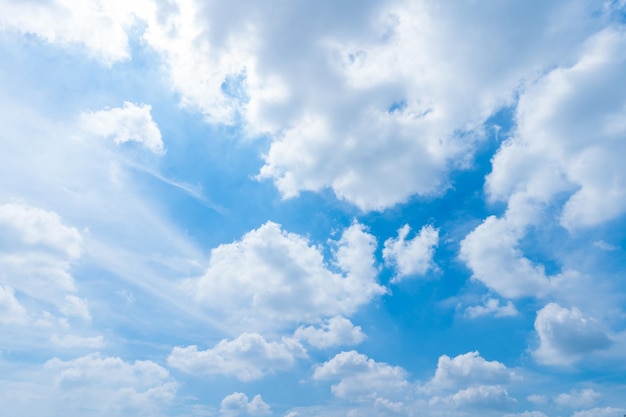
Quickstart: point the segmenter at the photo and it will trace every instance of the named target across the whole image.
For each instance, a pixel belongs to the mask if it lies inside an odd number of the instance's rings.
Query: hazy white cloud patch
[[[594,351],[609,349],[613,342],[612,337],[600,323],[591,318],[584,316],[582,312],[576,308],[569,309],[562,307],[555,303],[550,303],[538,312],[535,322],[535,327],[539,340],[539,347],[532,352],[537,361],[543,364],[557,366],[570,366],[584,358]]]
[[[43,303],[52,303],[64,316],[77,316],[89,320],[90,315],[86,302],[74,294],[77,288],[71,273],[72,264],[81,256],[83,249],[83,238],[76,228],[64,224],[59,216],[54,212],[20,203],[0,204],[0,282],[3,286],[4,305],[20,317],[25,318],[19,312],[23,312],[19,298],[28,297]],[[31,311],[33,315],[41,311]]]
[[[409,225],[407,224],[398,230],[398,238],[390,238],[385,241],[383,251],[383,256],[385,263],[394,267],[396,271],[396,275],[391,282],[398,282],[407,277],[414,276],[423,276],[431,269],[435,268],[433,260],[434,251],[439,242],[439,231],[429,225],[422,227],[419,233],[411,239],[406,239],[411,229]]]
[[[609,417],[617,415],[622,415],[626,412],[626,408],[602,407],[599,407],[590,409],[579,411],[572,414],[572,417]]]
[[[26,322],[27,318],[27,312],[26,310],[15,297],[14,289],[10,287],[5,287],[0,284],[0,323],[5,324],[21,324]]]
[[[136,361],[132,363],[127,362],[118,357],[104,357],[96,353],[70,360],[52,359],[45,363],[44,370],[52,376],[54,383],[54,394],[63,399],[65,409],[82,410],[88,413],[105,412],[110,415],[149,413],[159,414],[161,410],[174,400],[178,385],[170,376],[166,369],[151,361]],[[51,399],[56,403],[56,398]]]
[[[260,227],[245,234],[241,240],[228,244],[223,244],[212,250],[207,271],[201,278],[187,281],[187,285],[200,303],[219,315],[221,311],[229,311],[224,318],[230,325],[230,329],[254,329],[283,328],[298,322],[317,323],[320,318],[351,314],[359,307],[387,292],[377,281],[378,272],[375,266],[374,252],[376,247],[376,239],[361,224],[355,223],[344,230],[339,240],[332,243],[333,258],[330,267],[325,261],[320,247],[314,246],[303,236],[285,231],[276,223],[268,222]]]
[[[100,335],[96,336],[89,337],[85,337],[77,335],[67,334],[69,335],[60,336],[55,334],[51,336],[50,341],[53,345],[63,348],[69,349],[76,348],[80,348],[99,349],[105,346],[105,342],[104,337]]]
[[[458,409],[466,410],[468,409],[507,410],[512,408],[517,402],[514,398],[510,397],[507,391],[504,387],[497,385],[488,385],[486,386],[476,386],[463,389],[447,397],[433,397],[430,401],[430,405],[448,405]]]
[[[294,336],[296,339],[304,341],[310,345],[321,349],[334,346],[347,345],[356,345],[362,342],[366,337],[360,326],[354,326],[351,321],[341,316],[336,316],[327,320],[318,327],[310,326],[305,327],[301,326],[295,331]]]
[[[512,302],[509,299],[503,306],[499,299],[493,298],[489,298],[481,305],[470,306],[465,309],[465,316],[471,319],[488,316],[492,316],[500,318],[503,317],[511,317],[519,315],[519,313]]]
[[[279,341],[266,341],[264,337],[257,333],[245,333],[232,340],[222,340],[212,348],[202,351],[194,345],[185,347],[174,347],[168,358],[168,363],[171,367],[182,370],[187,373],[205,375],[231,375],[242,381],[248,381],[258,379],[269,373],[288,370],[293,366],[296,360],[307,356],[306,351],[298,341],[288,338],[284,338]]]
[[[596,402],[602,395],[596,391],[592,389],[582,389],[580,390],[572,390],[568,393],[562,393],[558,395],[554,398],[554,402],[559,405],[564,407],[575,408],[587,408],[593,406]]]
[[[124,102],[123,107],[106,109],[93,112],[86,112],[81,115],[81,124],[86,131],[96,135],[112,138],[117,145],[130,141],[136,142],[141,144],[156,154],[163,154],[164,150],[161,133],[157,125],[152,118],[150,105],[142,104],[138,105],[130,102]]]
[[[221,402],[220,411],[220,415],[226,417],[249,416],[263,416],[272,414],[270,406],[264,402],[261,395],[255,395],[250,401],[245,393],[235,392],[226,396]]]

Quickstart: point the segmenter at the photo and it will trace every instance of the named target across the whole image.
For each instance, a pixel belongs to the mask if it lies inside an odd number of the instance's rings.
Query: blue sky
[[[409,416],[610,417],[626,415],[626,167],[626,55],[625,4],[623,0],[483,1],[380,0],[352,1],[49,0],[36,1],[0,0],[0,353],[0,416],[224,416]]]

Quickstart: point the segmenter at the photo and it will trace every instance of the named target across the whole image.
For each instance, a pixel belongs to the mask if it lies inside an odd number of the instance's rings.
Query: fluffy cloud
[[[438,245],[439,239],[439,232],[431,226],[424,226],[414,238],[409,240],[406,239],[411,229],[408,223],[398,230],[398,237],[386,240],[384,244],[383,257],[386,263],[395,267],[396,275],[391,282],[398,282],[406,277],[416,275],[425,275],[427,271],[434,267],[433,260],[434,248]]]
[[[567,193],[569,197],[563,206],[559,223],[570,230],[596,225],[616,217],[626,210],[626,171],[617,156],[626,151],[622,138],[626,132],[623,118],[626,107],[626,88],[618,81],[626,68],[626,35],[621,31],[606,29],[589,39],[584,46],[576,63],[569,67],[555,69],[521,95],[516,116],[518,122],[516,132],[512,139],[503,145],[493,160],[493,170],[487,180],[487,189],[494,200],[510,199],[522,194],[525,199],[551,200],[559,193]]]
[[[542,364],[562,366],[571,365],[580,360],[591,352],[608,348],[612,343],[612,339],[605,329],[597,322],[590,318],[586,317],[576,308],[568,309],[562,307],[555,303],[550,303],[538,312],[535,322],[535,329],[539,338],[539,347],[532,352],[536,359]]]
[[[400,367],[394,367],[388,364],[375,361],[353,350],[346,352],[341,352],[326,362],[316,367],[313,377],[316,380],[340,380],[331,387],[333,394],[340,398],[356,401],[368,400],[373,401],[377,399],[386,400],[403,399],[410,387],[406,372]]]
[[[469,408],[476,409],[504,410],[509,409],[516,403],[515,399],[510,397],[506,389],[498,385],[489,385],[487,386],[476,386],[460,390],[454,394],[443,398],[435,397],[429,402],[433,405],[441,404],[448,404],[459,409],[465,409]]]
[[[592,389],[584,389],[582,390],[573,390],[569,393],[562,393],[558,395],[554,398],[554,402],[559,405],[572,408],[579,408],[588,407],[592,406],[601,395],[597,392]]]
[[[235,392],[226,396],[221,402],[220,415],[227,417],[234,417],[242,415],[245,416],[262,416],[271,414],[271,410],[269,405],[263,401],[261,395],[257,395],[250,401],[248,401],[248,397],[243,393],[239,392]]]
[[[168,358],[168,365],[188,373],[210,375],[214,374],[231,375],[243,381],[248,381],[260,378],[266,374],[278,370],[286,370],[291,368],[297,358],[306,356],[306,352],[298,342],[292,339],[284,338],[280,341],[268,342],[258,333],[244,333],[235,339],[221,341],[211,349],[199,351],[197,346],[175,347]]]
[[[507,301],[505,305],[500,305],[500,300],[494,298],[490,298],[485,301],[484,305],[479,305],[467,307],[465,311],[466,316],[472,319],[489,315],[492,315],[496,317],[509,317],[518,315],[519,313],[511,301]]]
[[[167,370],[152,361],[136,361],[130,364],[117,357],[104,357],[96,353],[66,361],[58,359],[49,360],[43,367],[54,378],[54,393],[63,399],[63,409],[82,410],[88,414],[106,411],[107,415],[130,415],[151,413],[156,414],[176,397],[177,383],[171,379]]]
[[[34,34],[45,41],[65,47],[79,45],[91,55],[109,65],[117,61],[130,58],[127,31],[133,22],[134,18],[124,1],[106,1],[56,0],[41,2],[32,2],[16,0],[2,0],[3,13],[0,17],[0,29],[18,31],[22,33]]]
[[[479,352],[475,351],[459,355],[453,358],[443,355],[439,358],[436,371],[434,376],[422,389],[428,392],[434,390],[445,390],[456,389],[473,385],[481,385],[494,384],[499,385],[509,382],[515,378],[515,373],[507,368],[505,365],[497,361],[488,361],[481,357]]]
[[[304,341],[313,346],[319,348],[327,348],[332,346],[345,345],[355,345],[361,343],[366,337],[362,331],[360,326],[354,326],[351,321],[341,316],[337,316],[329,319],[318,328],[311,326],[306,327],[302,326],[297,329],[294,335],[295,338]]]
[[[139,105],[125,101],[122,108],[114,108],[91,112],[81,114],[81,122],[84,129],[93,134],[105,137],[111,137],[116,144],[120,144],[131,141],[138,142],[155,153],[159,154],[164,152],[162,139],[160,131],[157,125],[153,120],[151,116],[151,106],[143,104]]]
[[[187,282],[199,301],[219,315],[225,310],[229,313],[222,318],[230,324],[231,329],[251,329],[276,328],[297,322],[317,322],[319,318],[353,313],[358,307],[367,303],[375,297],[385,293],[386,289],[377,283],[377,270],[374,265],[375,238],[366,231],[365,227],[357,222],[345,229],[340,240],[333,245],[334,265],[342,273],[334,272],[326,265],[320,248],[312,245],[302,236],[282,230],[278,224],[268,222],[260,227],[247,233],[241,240],[228,244],[224,244],[212,250],[208,269],[201,278]]]
[[[0,205],[0,268],[0,285],[3,289],[2,304],[13,313],[15,319],[24,320],[24,310],[15,294],[17,290],[21,296],[53,304],[64,316],[77,316],[86,319],[90,318],[86,301],[73,294],[76,290],[75,283],[70,271],[73,262],[80,257],[83,249],[83,240],[81,234],[73,227],[65,225],[56,213],[24,204],[10,203]],[[41,311],[32,311],[33,315]]]

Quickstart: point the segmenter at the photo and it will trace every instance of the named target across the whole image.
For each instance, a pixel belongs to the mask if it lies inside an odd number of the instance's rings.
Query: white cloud
[[[601,395],[601,394],[597,392],[592,389],[583,389],[581,390],[573,390],[569,393],[562,393],[558,395],[554,398],[554,402],[559,405],[566,407],[575,408],[591,407]]]
[[[544,405],[547,404],[548,400],[547,396],[543,395],[536,394],[532,394],[527,397],[528,401],[532,403],[540,405]]]
[[[337,195],[366,210],[387,208],[415,194],[434,194],[447,187],[446,172],[467,165],[474,143],[483,136],[482,124],[498,108],[511,103],[519,85],[544,69],[569,59],[573,48],[593,28],[593,21],[584,19],[588,11],[587,2],[535,2],[512,8],[492,1],[477,6],[459,2],[444,6],[432,1],[354,2],[313,6],[287,7],[281,3],[259,4],[245,0],[227,3],[180,0],[142,8],[138,13],[147,23],[143,39],[164,57],[173,87],[180,93],[182,106],[199,109],[210,122],[231,123],[241,119],[251,134],[268,133],[274,138],[259,177],[272,179],[285,198],[303,191],[331,187]],[[337,17],[351,15],[350,23]]]
[[[279,370],[287,370],[292,367],[298,357],[306,357],[306,351],[296,340],[284,338],[280,341],[267,342],[259,333],[245,333],[232,340],[223,340],[210,349],[199,351],[197,346],[175,347],[168,358],[168,365],[188,373],[210,375],[231,375],[243,381],[248,381],[258,379],[269,373]]]
[[[256,395],[250,402],[244,393],[239,392],[235,392],[226,396],[221,402],[220,415],[225,416],[231,416],[233,417],[242,415],[245,416],[262,416],[271,414],[271,410],[269,405],[263,401],[261,395]]]
[[[538,312],[535,322],[535,329],[539,338],[539,347],[532,352],[538,362],[548,365],[567,366],[575,363],[594,351],[606,349],[612,344],[612,339],[605,329],[596,321],[583,315],[577,308],[568,309],[562,307],[555,303],[550,303]]]
[[[406,371],[400,367],[372,360],[365,355],[353,350],[346,352],[341,352],[326,362],[316,367],[313,376],[314,380],[340,380],[331,387],[332,393],[337,397],[354,401],[370,400],[374,401],[378,398],[383,399],[403,399],[410,387]]]
[[[351,314],[360,306],[385,293],[386,289],[377,283],[377,270],[374,265],[375,238],[366,231],[365,227],[357,223],[345,229],[340,240],[333,245],[334,264],[342,273],[334,272],[326,265],[320,248],[311,245],[307,239],[299,235],[282,230],[278,224],[268,222],[258,228],[249,232],[240,240],[230,244],[223,244],[212,250],[208,268],[203,277],[186,282],[199,301],[228,323],[231,331],[238,329],[253,330],[282,327],[295,322],[316,322],[323,317]]]
[[[115,0],[100,1],[68,0],[35,1],[3,0],[2,5],[3,12],[0,18],[0,29],[7,30],[16,30],[22,33],[34,34],[45,41],[65,47],[80,45],[89,54],[109,65],[117,61],[130,59],[127,31],[133,23],[134,18],[126,2]]]
[[[26,310],[15,297],[13,288],[0,285],[0,323],[5,324],[20,324],[25,322],[27,318],[27,314]]]
[[[473,385],[502,384],[509,382],[516,377],[514,372],[509,369],[503,364],[497,361],[488,361],[481,357],[479,352],[475,351],[459,355],[453,358],[446,355],[440,356],[434,376],[422,389],[427,392],[434,390],[453,390]]]
[[[607,407],[602,408],[598,407],[592,409],[579,411],[574,413],[571,417],[610,417],[622,415],[626,413],[626,409],[621,408]]]
[[[496,317],[506,317],[517,316],[519,313],[513,304],[510,300],[504,305],[500,305],[500,300],[494,298],[490,298],[485,301],[484,305],[479,305],[467,307],[465,311],[466,316],[472,319],[489,315],[492,315]]]
[[[159,155],[164,152],[162,139],[160,130],[152,118],[151,113],[151,106],[144,104],[139,105],[128,102],[124,102],[122,107],[83,113],[81,116],[81,123],[83,127],[87,132],[105,137],[111,137],[117,145],[130,141],[137,142]]]
[[[464,238],[461,244],[460,257],[473,272],[472,278],[481,282],[491,289],[508,298],[527,296],[544,296],[551,290],[551,282],[542,265],[535,265],[516,247],[525,233],[525,224],[519,225],[519,221],[508,214],[503,218],[489,217],[480,225]]]
[[[104,339],[101,335],[90,337],[84,337],[76,335],[71,335],[59,336],[55,334],[51,336],[50,341],[53,344],[62,348],[83,348],[98,349],[104,346]]]
[[[361,343],[366,337],[362,331],[360,326],[354,326],[351,321],[341,316],[337,316],[329,319],[318,328],[311,326],[306,327],[302,326],[297,329],[294,334],[295,338],[306,342],[312,346],[323,349],[333,346],[346,345],[355,345]]]
[[[521,191],[529,198],[553,199],[559,193],[570,195],[561,209],[560,223],[569,230],[593,226],[617,217],[626,210],[626,173],[619,157],[626,150],[621,139],[626,131],[623,121],[626,104],[626,88],[618,81],[626,68],[626,36],[622,31],[607,29],[590,38],[584,46],[576,63],[569,67],[557,68],[521,94],[516,114],[518,123],[515,135],[498,152],[493,160],[493,170],[487,180],[487,189],[494,200],[510,199]]]
[[[430,225],[424,226],[414,238],[409,240],[406,239],[411,229],[409,225],[407,224],[398,230],[398,237],[387,239],[384,244],[383,257],[386,264],[395,266],[396,274],[391,282],[400,282],[404,277],[419,275],[425,275],[428,270],[434,267],[433,259],[434,249],[438,244],[439,240],[439,231]]]
[[[503,417],[549,417],[547,416],[543,412],[537,411],[526,411],[524,412],[512,414],[507,414]]]
[[[117,357],[102,357],[98,352],[72,360],[51,359],[45,363],[44,370],[50,373],[54,380],[55,394],[62,398],[66,409],[81,410],[89,414],[105,412],[109,415],[117,415],[145,413],[159,414],[160,410],[174,399],[177,391],[177,383],[171,379],[167,370],[151,361],[136,361],[130,364]]]
[[[463,389],[447,397],[442,398],[438,397],[431,399],[430,403],[434,405],[440,403],[452,405],[453,407],[463,409],[471,408],[476,409],[484,409],[503,410],[510,409],[516,402],[515,398],[510,397],[506,389],[498,385],[488,385],[486,386],[476,386]]]
[[[11,295],[7,300],[14,299],[19,302],[13,290],[17,290],[21,296],[35,299],[45,303],[53,303],[62,314],[68,316],[77,315],[88,319],[90,315],[85,302],[73,294],[76,290],[75,283],[70,271],[73,262],[80,257],[83,249],[83,240],[81,235],[74,227],[66,226],[55,212],[49,211],[23,204],[10,203],[0,205],[0,279],[0,283],[7,288],[12,288]],[[8,303],[15,308],[20,309],[13,303]],[[31,313],[40,313],[38,310]]]

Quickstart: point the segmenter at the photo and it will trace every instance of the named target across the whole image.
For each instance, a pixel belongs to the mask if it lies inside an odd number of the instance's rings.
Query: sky
[[[626,25],[625,0],[448,0],[266,0],[0,0],[0,417],[148,416],[153,417],[327,417],[620,417],[626,414]]]

